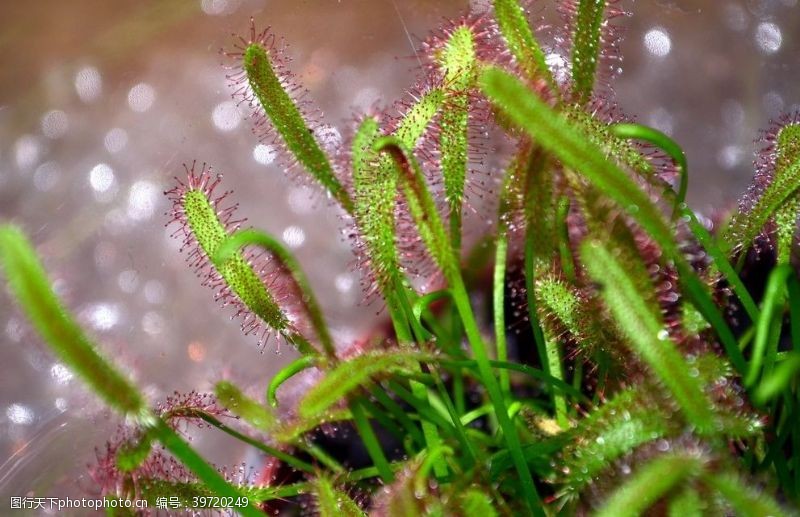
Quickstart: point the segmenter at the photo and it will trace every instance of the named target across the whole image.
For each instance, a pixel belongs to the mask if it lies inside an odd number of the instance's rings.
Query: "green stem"
[[[610,127],[611,133],[619,138],[643,140],[657,146],[669,155],[677,164],[679,168],[680,180],[679,186],[677,192],[677,196],[674,201],[673,214],[677,215],[685,201],[686,195],[688,188],[688,166],[685,154],[680,146],[665,134],[655,129],[643,125],[631,123],[618,123]]]
[[[387,459],[362,406],[360,401],[356,399],[350,402],[350,408],[354,422],[366,449],[384,483],[389,484],[394,480],[394,474]]]
[[[766,359],[765,371],[771,368],[777,348],[779,333],[774,332],[776,323],[779,331],[783,319],[777,313],[778,307],[783,305],[783,295],[787,281],[793,273],[792,266],[785,264],[778,267],[771,273],[767,285],[760,318],[756,323],[756,331],[751,360],[744,384],[749,388],[753,386],[762,372],[762,365]],[[772,345],[768,351],[768,344]]]
[[[214,416],[202,411],[193,411],[192,415],[201,419],[215,428],[237,439],[254,447],[268,455],[274,457],[299,470],[311,473],[315,471],[314,466],[291,455],[269,446],[234,429],[226,425]]]
[[[461,275],[459,258],[455,256],[446,231],[418,164],[406,146],[395,137],[383,137],[374,144],[376,151],[388,151],[400,169],[400,177],[406,199],[429,249],[441,268],[451,288],[454,301],[474,356],[478,364],[479,374],[492,402],[507,445],[515,464],[530,512],[537,516],[544,517],[543,507],[524,456],[516,429],[508,414],[508,410],[499,384],[490,366],[486,346],[481,336],[469,301],[469,297]]]
[[[481,337],[469,303],[468,294],[459,273],[449,279],[453,293],[455,303],[461,317],[470,346],[477,363],[480,376],[493,404],[500,427],[518,473],[527,504],[531,513],[540,517],[544,517],[544,513],[541,500],[535,488],[529,468],[524,456],[516,429],[508,414],[508,410],[497,380],[492,372],[485,345]]]
[[[304,355],[281,370],[273,377],[269,384],[267,391],[267,400],[270,405],[274,407],[278,405],[277,396],[277,391],[280,386],[289,379],[300,372],[317,365],[317,358],[313,356]]]

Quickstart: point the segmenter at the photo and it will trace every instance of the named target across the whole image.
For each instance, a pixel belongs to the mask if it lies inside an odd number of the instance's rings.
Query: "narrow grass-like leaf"
[[[191,414],[193,418],[197,418],[216,429],[227,434],[232,437],[257,449],[270,456],[272,456],[299,470],[310,473],[315,471],[315,467],[310,464],[298,459],[293,456],[268,445],[259,440],[246,435],[227,425],[211,414],[198,410],[192,410]],[[305,447],[307,451],[310,448]]]
[[[581,256],[592,279],[600,285],[602,295],[612,314],[637,355],[645,361],[653,372],[670,391],[688,419],[702,433],[710,433],[715,429],[714,416],[709,403],[697,378],[689,375],[690,368],[676,348],[663,324],[655,314],[649,309],[622,265],[614,258],[608,250],[596,242],[587,242],[581,248]]]
[[[524,183],[523,210],[525,223],[524,260],[524,275],[528,315],[538,355],[543,369],[550,374],[547,347],[540,323],[537,309],[536,284],[537,269],[543,264],[549,263],[556,239],[553,217],[553,179],[548,166],[550,162],[542,149],[533,145],[526,157],[523,172]]]
[[[335,487],[329,478],[319,475],[313,482],[317,508],[320,517],[360,517],[366,515],[348,495]]]
[[[773,372],[763,378],[753,396],[755,402],[759,404],[763,404],[775,397],[785,390],[791,383],[793,379],[797,378],[800,371],[800,352],[795,351],[784,357],[778,364]]]
[[[194,451],[188,443],[159,418],[151,428],[155,436],[174,456],[191,470],[211,493],[224,497],[231,497],[234,501],[243,495],[243,491],[227,482],[221,474]],[[256,498],[250,502],[249,498],[246,505],[241,507],[236,510],[245,517],[257,517],[264,514],[255,508]]]
[[[598,63],[600,58],[601,44],[601,34],[606,4],[606,0],[579,0],[576,15],[575,25],[572,29],[572,68],[573,92],[576,101],[582,104],[588,101],[593,91]]]
[[[774,269],[770,274],[765,293],[760,318],[756,323],[756,334],[748,372],[744,380],[745,386],[752,387],[763,373],[771,371],[778,349],[778,343],[783,320],[783,306],[786,296],[786,284],[790,277],[796,274],[790,264],[783,264]]]
[[[243,394],[240,389],[230,382],[226,381],[218,382],[215,388],[215,394],[220,404],[236,415],[240,417],[255,428],[268,433],[276,424],[276,416],[263,405]]]
[[[394,479],[394,474],[375,433],[360,400],[353,400],[350,405],[354,423],[361,437],[365,447],[384,483],[391,483]]]
[[[642,467],[611,495],[596,515],[600,517],[636,517],[642,514],[664,495],[678,485],[700,474],[704,467],[704,459],[688,453],[672,453],[654,459]]]
[[[288,271],[302,294],[301,299],[310,319],[315,332],[329,358],[335,358],[336,350],[326,322],[319,304],[310,283],[297,260],[279,240],[265,233],[252,229],[246,229],[238,232],[230,236],[218,246],[216,254],[211,260],[216,264],[226,264],[231,258],[235,258],[237,250],[248,245],[258,245],[274,255],[278,260]],[[300,336],[289,336],[289,342],[299,341]]]
[[[95,346],[69,314],[54,293],[46,273],[31,244],[19,228],[11,225],[2,225],[0,229],[0,261],[11,291],[30,322],[55,354],[72,372],[81,377],[86,384],[111,407],[125,415],[144,420],[153,418],[144,399],[132,383],[98,352]]]
[[[572,397],[585,403],[591,402],[586,396],[572,386],[557,378],[541,370],[522,364],[514,362],[490,361],[490,367],[498,369],[504,369],[521,373],[533,378],[544,382],[550,390],[556,390]],[[434,357],[429,359],[430,362],[438,362],[445,366],[450,366],[465,367],[473,369],[477,369],[477,363],[473,360],[454,360]]]
[[[546,62],[545,55],[536,38],[526,18],[524,10],[516,0],[494,0],[493,4],[496,18],[501,32],[511,53],[529,78],[544,78],[554,93],[558,93],[558,88]]]
[[[353,211],[353,202],[334,174],[330,161],[319,145],[312,131],[308,128],[302,115],[289,94],[285,90],[280,78],[276,73],[270,61],[269,50],[259,42],[253,42],[245,50],[243,57],[243,67],[252,91],[262,108],[285,143],[287,148],[304,167],[341,205],[348,213]]]
[[[369,352],[346,361],[341,362],[328,371],[324,378],[307,392],[299,404],[298,410],[301,417],[308,418],[325,412],[332,406],[345,398],[354,390],[368,383],[377,375],[387,375],[393,373],[401,373],[407,375],[411,375],[419,369],[418,362],[413,353],[408,351],[390,351],[386,352]]]
[[[742,480],[734,473],[710,473],[702,477],[704,482],[720,493],[730,504],[739,516],[746,517],[762,517],[766,516],[781,517],[791,515],[782,509],[780,505],[760,490],[753,487]]]
[[[529,509],[536,515],[541,515],[540,501],[522,453],[520,441],[510,417],[498,382],[490,368],[486,346],[480,334],[470,305],[467,291],[460,273],[459,262],[448,242],[447,234],[419,167],[401,140],[390,136],[376,141],[375,150],[386,149],[400,168],[400,178],[410,211],[430,252],[438,263],[450,285],[455,303],[478,366],[481,379],[488,392],[495,409],[495,413],[518,471]]]

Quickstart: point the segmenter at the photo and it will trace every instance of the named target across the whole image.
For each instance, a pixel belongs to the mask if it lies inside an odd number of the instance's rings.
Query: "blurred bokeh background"
[[[254,338],[242,336],[229,311],[219,309],[185,264],[163,214],[170,207],[162,194],[182,172],[181,162],[196,160],[214,164],[252,224],[282,237],[307,270],[341,343],[354,339],[374,322],[376,307],[360,305],[359,276],[348,267],[353,258],[341,234],[339,214],[286,178],[275,162],[274,149],[256,142],[244,113],[231,101],[218,49],[231,43],[231,33],[245,33],[252,15],[259,27],[268,25],[291,44],[292,68],[330,122],[343,134],[352,115],[381,99],[388,104],[414,82],[413,46],[444,19],[457,16],[469,7],[468,1],[376,0],[88,0],[53,2],[0,2],[0,220],[20,224],[35,242],[61,296],[101,344],[157,401],[174,390],[208,390],[220,379],[231,378],[261,397],[270,374],[295,356],[293,350],[259,349]],[[800,107],[797,79],[800,68],[800,10],[797,0],[642,0],[625,3],[634,15],[621,21],[628,29],[623,48],[624,72],[614,85],[623,111],[672,135],[687,150],[691,171],[689,203],[704,215],[731,207],[750,179],[755,138],[771,117]],[[0,504],[5,509],[10,495],[80,495],[91,486],[84,468],[118,423],[43,347],[4,291],[0,289]],[[194,439],[212,460],[226,464],[259,459],[198,434]],[[533,1],[533,13],[557,25],[553,0]]]

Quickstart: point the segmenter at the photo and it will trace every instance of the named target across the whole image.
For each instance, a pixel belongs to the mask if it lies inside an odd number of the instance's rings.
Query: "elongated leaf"
[[[447,87],[440,119],[440,134],[439,141],[441,170],[445,188],[445,197],[448,203],[450,223],[450,236],[455,250],[460,250],[461,234],[461,216],[465,181],[468,168],[470,91],[475,87],[477,58],[472,30],[465,25],[454,30],[441,53],[437,63],[444,72]]]
[[[237,255],[237,250],[246,245],[258,245],[274,255],[281,264],[288,270],[302,295],[301,300],[310,319],[314,329],[328,357],[335,357],[335,347],[319,304],[310,283],[297,260],[279,240],[265,233],[252,229],[246,229],[231,235],[218,246],[212,260],[216,264],[226,264],[228,260]],[[301,336],[288,336],[291,343],[300,340]]]
[[[585,103],[589,98],[594,88],[595,78],[601,50],[601,33],[605,9],[607,0],[579,0],[572,35],[572,64],[573,92],[578,103]]]
[[[373,146],[376,152],[384,151],[389,155],[396,165],[400,184],[408,204],[409,211],[417,224],[418,230],[430,253],[447,277],[452,277],[458,266],[451,244],[433,199],[428,189],[420,166],[408,147],[399,138],[390,136],[378,139]]]
[[[752,208],[746,212],[739,213],[732,219],[724,234],[724,241],[729,252],[737,247],[748,247],[771,217],[778,215],[779,241],[783,241],[780,252],[786,255],[788,251],[786,244],[796,232],[797,215],[796,208],[797,191],[800,186],[800,124],[792,124],[781,129],[776,139],[776,157],[771,181]],[[780,210],[785,206],[785,211]]]
[[[526,18],[524,10],[516,0],[494,0],[493,4],[496,18],[501,32],[509,49],[529,78],[542,77],[546,79],[553,92],[559,92],[546,61],[545,56]]]
[[[786,283],[794,273],[793,267],[788,264],[783,264],[772,271],[767,284],[760,318],[757,322],[755,341],[749,368],[744,384],[749,387],[754,385],[764,371],[770,372],[778,350],[778,342],[783,319],[782,309],[786,291]]]
[[[389,293],[402,283],[400,261],[396,245],[395,221],[398,192],[398,180],[396,167],[390,157],[377,155],[372,147],[380,135],[377,120],[367,116],[360,126],[354,138],[352,147],[353,163],[354,215],[360,232],[364,240],[370,260],[370,266],[376,278],[379,287],[385,298],[393,298]],[[440,107],[444,94],[439,88],[426,93],[408,110],[393,134],[409,149],[414,148]]]
[[[0,260],[12,293],[30,321],[57,357],[73,372],[80,377],[111,407],[125,415],[147,420],[152,418],[144,399],[132,383],[98,352],[97,348],[84,333],[55,295],[42,265],[28,240],[18,227],[3,224],[0,228]]]
[[[762,380],[757,389],[754,395],[754,399],[757,403],[762,404],[775,397],[790,385],[793,379],[797,378],[800,371],[800,352],[796,351],[788,355],[780,361],[773,372]]]
[[[700,474],[704,466],[704,461],[699,457],[686,453],[675,453],[658,457],[642,467],[623,485],[616,489],[596,515],[600,517],[636,517],[640,515],[666,493],[684,481]]]
[[[633,387],[619,393],[606,403],[590,412],[587,417],[579,421],[578,425],[567,433],[567,437],[558,440],[568,440],[561,453],[562,460],[558,462],[564,474],[562,491],[569,497],[574,497],[579,494],[616,460],[643,444],[669,435],[678,429],[670,419],[669,413],[659,406],[647,393],[653,386],[648,384]]]
[[[253,93],[262,108],[285,143],[287,148],[315,179],[349,212],[353,209],[352,200],[334,174],[330,161],[319,145],[313,133],[307,126],[302,114],[284,87],[270,60],[270,51],[260,42],[253,42],[246,49],[243,55],[243,67]]]
[[[657,207],[652,204],[645,193],[615,164],[607,160],[601,150],[587,142],[587,137],[538,98],[514,76],[491,66],[483,71],[479,81],[485,93],[496,106],[535,139],[536,143],[555,155],[568,166],[586,177],[604,193],[613,199],[636,219],[658,242],[670,256],[676,255],[676,246],[673,241],[671,231]]]
[[[264,406],[243,394],[240,389],[233,384],[227,381],[222,381],[217,384],[215,388],[215,393],[220,404],[230,411],[244,420],[257,429],[264,431],[270,431],[276,424],[276,416]]]
[[[663,323],[647,306],[623,267],[606,249],[596,242],[587,242],[581,248],[581,255],[592,279],[601,285],[602,296],[623,333],[628,339],[634,352],[645,361],[656,376],[664,383],[683,410],[688,420],[702,432],[711,432],[715,429],[713,413],[697,377],[689,376],[690,368],[671,341]]]
[[[390,352],[370,352],[340,363],[330,370],[320,382],[309,390],[301,401],[298,410],[301,417],[309,418],[315,415],[322,414],[338,402],[344,399],[354,390],[370,382],[376,375],[383,374],[399,373],[410,375],[419,370],[418,363],[413,354],[405,351],[392,351]]]

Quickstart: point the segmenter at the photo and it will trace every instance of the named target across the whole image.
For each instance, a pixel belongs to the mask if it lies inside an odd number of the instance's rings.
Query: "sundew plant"
[[[338,209],[363,280],[365,310],[381,310],[386,323],[360,342],[339,342],[327,327],[326,316],[299,264],[276,238],[246,226],[221,177],[198,157],[178,173],[168,217],[190,266],[260,346],[292,346],[301,356],[261,386],[219,382],[213,393],[190,393],[152,402],[102,354],[58,299],[29,240],[15,225],[0,226],[0,260],[10,291],[52,352],[127,422],[101,449],[90,473],[103,496],[147,501],[151,509],[166,498],[189,510],[203,497],[220,510],[249,516],[267,513],[337,515],[603,515],[793,515],[800,502],[800,284],[797,277],[797,220],[800,207],[800,114],[786,114],[765,131],[759,144],[754,181],[734,214],[709,229],[684,202],[690,173],[681,146],[657,130],[633,122],[614,105],[613,81],[620,68],[621,1],[557,0],[562,24],[546,27],[515,0],[494,0],[491,6],[446,23],[421,44],[419,78],[401,101],[357,115],[340,148],[327,148],[326,127],[287,68],[288,52],[273,32],[252,27],[223,51],[233,98],[251,109],[255,136],[279,149],[291,180],[312,184]],[[229,435],[264,455],[257,476],[209,464],[186,441],[188,425]],[[299,374],[313,380],[296,403],[282,400],[280,386]],[[768,268],[766,286],[751,282],[754,267]],[[355,445],[344,450],[330,437],[346,438]]]

